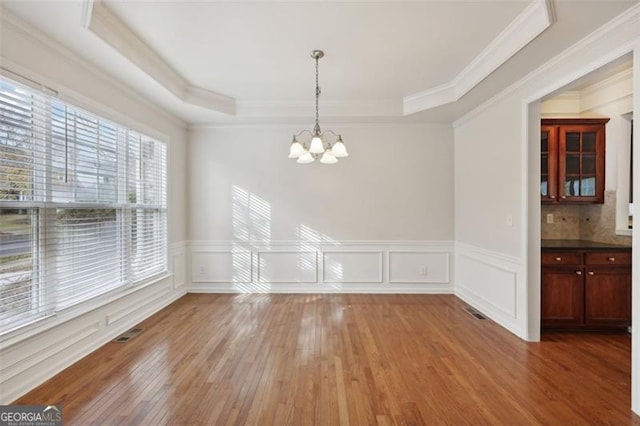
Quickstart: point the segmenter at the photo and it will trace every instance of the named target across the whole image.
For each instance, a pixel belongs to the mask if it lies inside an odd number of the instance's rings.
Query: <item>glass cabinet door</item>
[[[596,126],[565,126],[560,128],[559,141],[559,196],[562,201],[579,201],[602,202],[598,194],[603,193],[604,185],[604,127]]]
[[[540,177],[541,175],[540,190],[542,201],[554,201],[557,197],[557,149],[556,128],[552,126],[543,126],[541,128],[541,164]]]

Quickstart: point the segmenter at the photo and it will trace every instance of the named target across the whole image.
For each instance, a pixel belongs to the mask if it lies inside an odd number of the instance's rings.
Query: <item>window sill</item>
[[[173,273],[167,272],[151,278],[133,287],[118,288],[104,294],[56,312],[51,315],[34,321],[0,335],[0,351],[7,349],[9,347],[59,326],[69,321],[99,309],[109,304],[125,298],[130,295],[154,285],[173,276]]]
[[[632,229],[616,229],[615,234],[621,236],[632,236]]]

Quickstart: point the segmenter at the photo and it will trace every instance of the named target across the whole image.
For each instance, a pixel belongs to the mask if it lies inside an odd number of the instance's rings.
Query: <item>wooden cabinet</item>
[[[585,326],[600,326],[625,327],[629,326],[631,321],[631,265],[613,267],[590,265],[587,262],[585,278]]]
[[[541,199],[543,203],[604,203],[605,167],[605,126],[609,118],[601,119],[543,119],[541,123]]]
[[[581,326],[584,322],[584,286],[583,282],[582,271],[574,267],[553,267],[551,268],[543,268],[542,273],[541,314],[543,326],[550,327],[570,327]]]
[[[586,329],[602,329],[615,328],[626,329],[631,323],[631,251],[573,250],[554,250],[542,252],[541,297],[542,328]]]

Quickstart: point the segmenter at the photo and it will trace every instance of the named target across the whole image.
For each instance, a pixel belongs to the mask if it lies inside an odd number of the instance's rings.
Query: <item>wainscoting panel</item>
[[[25,355],[28,344],[23,343],[15,345],[8,350],[3,351],[2,356],[2,374],[0,377],[0,381],[4,382],[25,371],[45,361],[54,354],[62,352],[86,338],[99,332],[100,322],[93,322],[89,324],[76,324],[54,341],[48,341],[46,345],[42,345],[38,351],[31,352]]]
[[[323,253],[323,283],[383,283],[383,251],[335,251],[325,250]]]
[[[452,267],[453,243],[447,241],[273,241],[269,242],[209,241],[190,241],[188,245],[190,264],[186,269],[192,271],[189,292],[297,293],[452,293]]]
[[[438,252],[419,250],[395,250],[389,252],[389,283],[449,283],[449,264],[450,252]]]
[[[519,282],[520,276],[520,259],[464,244],[456,244],[456,275],[455,294],[515,334],[523,338],[525,310],[523,306],[524,299],[522,291],[526,291],[525,283]]]
[[[170,268],[173,272],[173,287],[174,289],[182,287],[186,285],[186,252],[183,246],[180,250],[173,250],[171,254],[171,266]]]
[[[42,325],[43,329],[28,337],[11,339],[0,342],[0,404],[8,404],[35,387],[111,340],[117,336],[185,294],[185,286],[175,290],[171,273],[162,279],[141,288],[132,290],[102,306],[77,317],[66,319],[64,313],[59,314],[60,318],[54,317],[45,320]]]
[[[257,281],[263,283],[318,283],[318,253],[315,251],[301,251],[257,251],[256,255],[257,263]]]
[[[251,250],[241,247],[234,247],[229,249],[211,250],[206,251],[200,250],[191,252],[191,272],[192,282],[201,282],[224,283],[228,282],[241,283],[250,283],[252,280],[252,254]]]

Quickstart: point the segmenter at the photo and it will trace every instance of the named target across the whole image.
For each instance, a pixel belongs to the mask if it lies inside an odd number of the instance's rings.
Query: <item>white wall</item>
[[[469,290],[457,293],[519,336],[536,341],[539,325],[529,324],[529,318],[539,322],[539,317],[526,313],[539,311],[539,299],[527,295],[539,293],[539,279],[533,272],[529,276],[528,251],[539,251],[539,235],[530,235],[528,228],[540,220],[539,195],[528,183],[529,169],[536,172],[539,155],[529,159],[528,146],[534,141],[528,141],[529,126],[540,126],[535,121],[529,123],[527,105],[560,89],[580,77],[630,52],[640,35],[640,8],[636,6],[627,13],[563,53],[467,115],[454,124],[455,191],[456,287]],[[510,261],[508,270],[516,274],[497,274],[505,269],[505,257]],[[505,217],[513,213],[513,227],[506,226]],[[538,240],[537,248],[529,246],[529,239]],[[467,256],[471,261],[459,262],[460,256]],[[507,299],[503,296],[505,291],[516,296]],[[634,312],[639,315],[637,305]]]
[[[302,165],[287,157],[292,134],[303,127],[279,128],[196,128],[191,130],[189,159],[190,186],[189,233],[191,240],[236,240],[245,238],[236,225],[244,212],[243,197],[249,197],[265,213],[261,223],[250,222],[249,231],[252,240],[297,240],[301,238],[300,229],[303,225],[334,240],[449,240],[453,237],[452,132],[451,126],[385,125],[367,125],[340,124],[329,126],[341,132],[351,155],[333,166],[316,163]]]
[[[520,256],[521,213],[520,198],[522,183],[519,140],[521,136],[520,104],[518,100],[509,99],[483,112],[482,117],[468,122],[456,128],[454,140],[455,176],[455,229],[456,241],[513,256]],[[508,220],[510,217],[514,220],[510,227]]]
[[[351,156],[334,165],[312,164],[302,165],[287,157],[291,137],[301,126],[210,128],[204,127],[191,129],[189,157],[189,233],[191,241],[191,277],[199,291],[400,291],[421,292],[450,290],[449,258],[453,233],[453,167],[452,130],[450,126],[401,124],[324,124],[342,134]],[[239,277],[238,264],[240,257],[245,259],[239,263],[251,271],[248,276]],[[259,255],[261,251],[277,250],[286,252],[280,255]],[[246,251],[243,256],[229,254],[232,246]],[[228,254],[203,254],[217,247]],[[266,263],[271,264],[272,275],[265,274]],[[332,285],[336,283],[350,282],[350,286]],[[328,256],[327,250],[341,250]],[[207,265],[218,265],[211,272]],[[336,276],[336,264],[342,271]],[[326,269],[331,261],[334,269]]]
[[[129,88],[123,86],[33,29],[16,20],[3,15],[0,27],[0,56],[2,67],[37,81],[59,91],[62,98],[145,133],[169,141],[169,205],[170,275],[135,291],[100,298],[104,304],[101,308],[90,310],[79,307],[69,312],[65,312],[23,329],[29,336],[11,334],[0,336],[0,404],[7,404],[119,334],[168,304],[186,292],[186,255],[185,251],[186,227],[185,215],[186,203],[186,132],[184,123],[158,109],[138,96]]]

